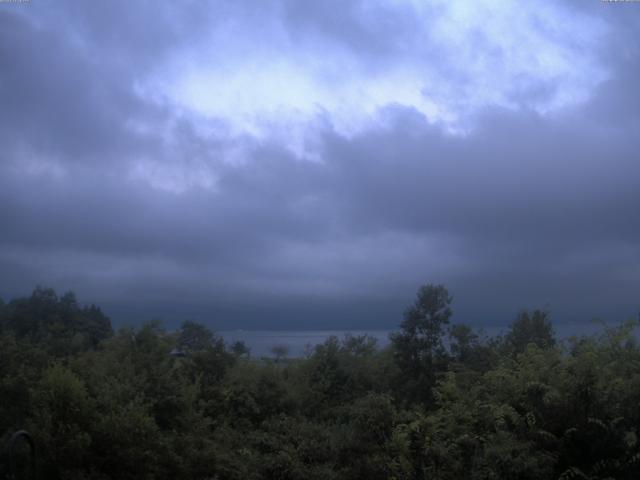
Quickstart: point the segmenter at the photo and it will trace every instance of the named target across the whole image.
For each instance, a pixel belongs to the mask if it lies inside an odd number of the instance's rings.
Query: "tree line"
[[[51,289],[36,288],[31,296],[0,303],[0,432],[4,444],[15,430],[27,429],[36,441],[39,478],[52,479],[445,479],[640,479],[640,350],[635,333],[637,322],[631,320],[597,334],[557,341],[548,310],[520,312],[503,335],[488,337],[464,324],[452,324],[452,297],[443,285],[422,285],[387,347],[379,349],[373,336],[331,337],[300,359],[253,359],[243,343],[229,344],[202,324],[186,320],[177,331],[167,331],[157,320],[113,330],[109,319],[97,306],[80,306],[72,292],[59,296]],[[7,451],[0,460],[0,478],[6,477]]]

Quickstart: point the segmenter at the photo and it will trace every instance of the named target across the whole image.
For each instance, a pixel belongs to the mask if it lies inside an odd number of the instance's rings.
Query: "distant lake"
[[[382,348],[389,344],[388,334],[393,330],[373,330],[369,331],[355,330],[326,330],[304,331],[255,331],[236,330],[232,331],[221,331],[217,332],[229,344],[242,340],[250,350],[253,357],[272,356],[271,349],[275,346],[283,345],[289,347],[289,357],[302,357],[308,344],[311,348],[322,343],[331,336],[336,336],[341,339],[347,334],[355,336],[367,334],[377,339],[377,347]]]
[[[347,333],[356,336],[365,334],[376,338],[378,348],[383,348],[389,344],[389,334],[399,329],[389,329],[387,330],[290,330],[286,331],[268,330],[230,330],[216,332],[223,337],[226,343],[231,344],[237,341],[243,341],[250,350],[252,357],[273,356],[271,349],[275,346],[288,346],[290,357],[300,357],[304,355],[306,349],[322,343],[331,336],[336,336],[341,340]],[[554,326],[557,339],[563,339],[573,335],[589,335],[603,330],[600,325],[588,322],[584,324],[559,324]],[[483,328],[484,335],[493,336],[507,332],[507,326],[488,326]]]

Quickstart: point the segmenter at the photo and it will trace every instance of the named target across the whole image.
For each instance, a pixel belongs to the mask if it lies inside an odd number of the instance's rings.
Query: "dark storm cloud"
[[[2,162],[14,161],[19,152],[42,155],[66,163],[70,162],[87,163],[125,157],[145,147],[145,139],[136,137],[126,129],[125,121],[133,115],[143,113],[149,107],[141,104],[126,83],[130,79],[113,76],[108,66],[89,54],[64,35],[64,31],[54,30],[46,26],[38,26],[28,19],[4,8],[0,13],[0,61],[3,66],[0,87],[0,101],[2,105],[0,136],[3,145]]]
[[[312,136],[310,161],[275,135],[238,131],[226,116],[191,111],[162,96],[145,94],[140,87],[149,76],[163,78],[175,56],[196,46],[207,53],[212,31],[223,27],[252,40],[257,33],[248,26],[261,24],[260,33],[308,46],[310,53],[325,47],[324,62],[346,50],[364,67],[378,70],[404,56],[423,63],[433,44],[413,49],[423,34],[411,8],[368,7],[363,3],[318,4],[301,9],[298,1],[266,4],[258,12],[238,1],[206,10],[190,5],[127,2],[120,5],[61,4],[53,7],[0,8],[0,219],[0,295],[23,294],[38,283],[73,289],[84,299],[103,302],[124,318],[132,311],[174,318],[191,315],[254,326],[393,325],[421,282],[446,282],[455,294],[458,318],[491,323],[506,321],[519,307],[549,305],[565,320],[588,320],[593,314],[619,318],[638,309],[636,293],[640,275],[640,226],[636,212],[640,199],[638,72],[640,51],[631,34],[639,15],[601,14],[610,32],[595,54],[606,66],[607,78],[590,92],[590,98],[541,113],[531,106],[558,96],[561,89],[547,78],[523,77],[503,88],[513,104],[465,108],[466,133],[453,133],[411,105],[389,104],[378,110],[372,124],[346,135],[322,112],[304,127]],[[464,92],[467,72],[449,66],[450,58],[433,58],[436,70]],[[509,63],[512,53],[493,51],[488,39],[475,46],[491,64]],[[590,7],[586,15],[597,16],[599,11]]]

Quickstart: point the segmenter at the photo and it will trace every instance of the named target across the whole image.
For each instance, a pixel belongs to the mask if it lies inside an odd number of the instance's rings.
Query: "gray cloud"
[[[228,47],[230,57],[256,43],[296,46],[295,54],[322,55],[322,62],[344,61],[345,51],[356,69],[375,73],[416,61],[449,81],[448,92],[469,92],[482,86],[467,77],[475,74],[445,56],[424,57],[445,37],[424,36],[413,7],[395,8],[352,2],[301,9],[297,2],[263,4],[258,11],[237,1],[204,11],[197,5],[128,3],[117,6],[61,4],[57,7],[3,5],[0,9],[0,196],[0,296],[23,294],[38,283],[76,291],[82,300],[102,302],[119,319],[158,315],[174,321],[191,315],[219,326],[283,327],[394,326],[420,282],[445,282],[455,294],[457,318],[480,324],[504,323],[520,308],[550,305],[561,321],[586,321],[597,315],[617,319],[636,313],[640,272],[640,227],[636,211],[640,201],[638,71],[640,50],[632,35],[640,14],[572,6],[608,33],[592,58],[606,78],[588,88],[588,98],[537,109],[568,88],[548,76],[522,75],[499,87],[509,101],[485,99],[462,109],[464,132],[451,132],[444,120],[431,118],[401,95],[379,107],[352,133],[338,128],[332,108],[319,108],[301,119],[290,112],[260,119],[261,132],[240,129],[224,112],[198,111],[159,91],[150,93],[140,86],[173,78],[182,57],[206,58],[210,40],[229,30],[240,37]],[[496,46],[479,31],[472,54],[506,72],[516,53]],[[283,122],[302,131],[303,153],[290,146]],[[544,25],[534,27],[561,45],[560,33]],[[442,8],[435,5],[421,19],[440,19]],[[559,52],[574,52],[584,43],[579,37]],[[554,12],[531,16],[534,23]],[[416,47],[420,38],[435,42]]]

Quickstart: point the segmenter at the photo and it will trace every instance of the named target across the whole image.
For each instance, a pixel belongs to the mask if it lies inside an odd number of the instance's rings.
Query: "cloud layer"
[[[42,5],[38,2],[0,5],[0,297],[23,294],[39,283],[77,291],[79,298],[100,303],[119,320],[158,315],[172,322],[192,315],[219,328],[393,327],[420,283],[446,283],[454,294],[457,320],[489,325],[505,322],[520,308],[549,305],[559,321],[587,321],[596,315],[615,320],[637,313],[640,278],[640,164],[637,156],[640,134],[640,49],[634,33],[640,25],[640,7],[620,4],[484,2],[336,2],[305,3],[283,0],[268,2],[107,3]]]

